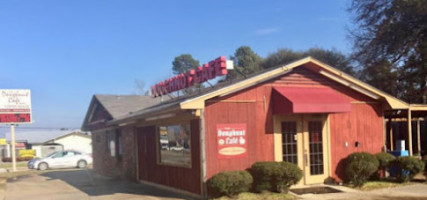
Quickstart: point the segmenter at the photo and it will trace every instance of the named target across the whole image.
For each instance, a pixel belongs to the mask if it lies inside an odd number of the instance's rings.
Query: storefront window
[[[182,166],[191,166],[191,146],[190,142],[191,138],[190,127],[188,124],[180,124],[182,125],[160,126],[158,127],[159,151],[159,157],[160,155],[159,163],[166,164]]]

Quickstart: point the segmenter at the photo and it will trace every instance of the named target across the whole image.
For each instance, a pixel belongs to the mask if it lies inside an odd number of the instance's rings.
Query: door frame
[[[292,120],[297,121],[297,138],[298,146],[297,150],[298,154],[298,167],[303,170],[303,177],[297,185],[302,185],[323,183],[324,179],[332,175],[331,163],[330,130],[330,124],[329,115],[325,113],[326,114],[299,114],[281,115],[277,115],[273,116],[274,126],[274,160],[280,162],[278,161],[283,161],[282,138],[281,121]],[[323,142],[324,142],[323,147],[327,147],[324,150],[324,164],[326,164],[324,170],[324,174],[317,178],[313,176],[308,177],[305,175],[309,173],[310,168],[304,165],[304,148],[302,145],[308,146],[308,128],[307,119],[312,119],[314,116],[321,115],[322,120],[324,124],[322,131],[324,137]]]

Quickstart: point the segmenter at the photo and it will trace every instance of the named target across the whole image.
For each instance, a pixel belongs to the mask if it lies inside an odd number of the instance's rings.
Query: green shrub
[[[420,160],[418,158],[406,156],[407,157],[399,157],[395,160],[394,165],[396,166],[397,170],[397,175],[396,177],[399,182],[406,182],[412,180],[415,175],[423,171],[424,169],[424,163]]]
[[[424,156],[423,156],[422,160],[424,163],[424,172],[427,177],[427,155],[426,155]]]
[[[390,167],[391,163],[397,158],[395,156],[389,153],[385,152],[383,152],[375,154],[375,156],[379,162],[379,168],[383,170],[385,170]]]
[[[249,172],[245,171],[235,170],[237,171],[229,171],[218,173],[208,180],[207,184],[209,195],[212,197],[218,197],[226,195],[229,196],[234,196],[240,193],[249,191],[251,187],[253,182],[253,178]]]
[[[251,170],[250,170],[254,178],[254,187],[255,191],[260,192],[266,191],[279,192],[287,193],[290,186],[296,184],[301,180],[302,176],[302,171],[297,165],[287,162],[257,162],[252,165]]]
[[[385,152],[383,152],[375,154],[375,156],[379,162],[379,165],[378,172],[374,174],[372,178],[378,180],[385,177],[385,172],[388,171],[389,171],[390,166],[392,163],[396,158],[395,156],[389,153]]]
[[[347,181],[352,183],[356,186],[360,186],[364,184],[375,172],[377,172],[379,166],[379,162],[375,156],[371,154],[362,152],[360,153],[354,153],[350,154],[347,158],[346,163],[345,173],[347,177]]]

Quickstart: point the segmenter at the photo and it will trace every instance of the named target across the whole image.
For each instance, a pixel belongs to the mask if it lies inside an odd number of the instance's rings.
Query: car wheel
[[[87,166],[87,162],[83,160],[79,160],[81,161],[78,161],[77,166],[79,168],[86,168]]]
[[[48,164],[44,162],[42,163],[40,163],[38,167],[38,169],[43,171],[44,170],[48,169]]]

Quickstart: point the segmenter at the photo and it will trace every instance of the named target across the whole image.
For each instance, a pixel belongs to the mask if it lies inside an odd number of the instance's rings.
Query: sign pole
[[[11,147],[12,151],[11,149],[12,157],[12,170],[13,172],[17,171],[16,166],[16,159],[15,142],[15,125],[13,124],[11,124]]]

